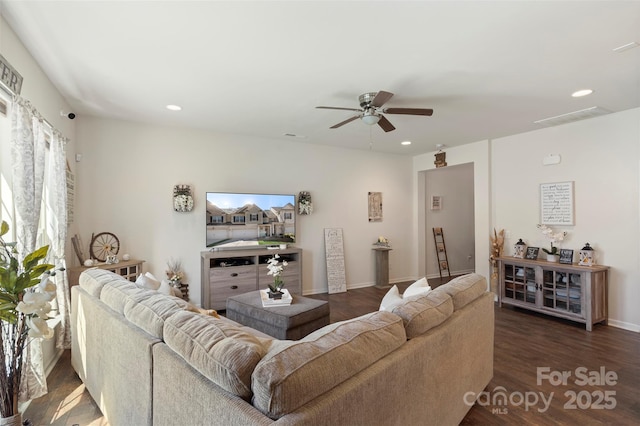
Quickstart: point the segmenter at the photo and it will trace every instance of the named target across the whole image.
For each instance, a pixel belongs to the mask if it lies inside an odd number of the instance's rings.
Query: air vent
[[[0,99],[0,115],[4,116],[5,118],[7,115],[7,103],[2,99]]]
[[[589,108],[564,114],[552,117],[539,120],[533,123],[546,126],[553,126],[596,117],[599,116],[608,114],[612,112],[603,108],[596,106]]]

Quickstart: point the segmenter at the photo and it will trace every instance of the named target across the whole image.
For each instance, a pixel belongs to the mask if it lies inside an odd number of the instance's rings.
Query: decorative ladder
[[[437,260],[439,269],[440,278],[444,277],[443,276],[443,270],[447,273],[449,278],[451,277],[445,243],[444,238],[443,230],[440,226],[436,228],[432,228],[433,230],[434,240],[436,251]]]

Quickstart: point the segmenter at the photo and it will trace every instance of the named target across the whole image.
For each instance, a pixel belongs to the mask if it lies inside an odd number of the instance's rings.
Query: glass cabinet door
[[[573,314],[582,315],[581,309],[582,303],[582,291],[581,274],[563,271],[543,270],[543,306],[549,308],[562,311]]]
[[[535,269],[528,266],[504,264],[504,292],[503,297],[525,303],[535,304],[537,290],[536,286]]]

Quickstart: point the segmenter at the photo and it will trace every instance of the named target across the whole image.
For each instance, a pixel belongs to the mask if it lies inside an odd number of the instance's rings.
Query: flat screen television
[[[296,214],[296,195],[235,193],[223,192],[206,192],[206,246],[219,249],[250,248],[258,246],[270,246],[295,242],[296,226],[295,222]]]

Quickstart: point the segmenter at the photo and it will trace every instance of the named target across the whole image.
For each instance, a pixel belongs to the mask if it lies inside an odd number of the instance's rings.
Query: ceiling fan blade
[[[377,124],[386,132],[392,131],[396,129],[395,128],[390,122],[390,121],[383,116],[380,116],[380,119]]]
[[[388,114],[395,114],[416,115],[431,116],[433,113],[433,109],[413,108],[387,108],[382,111]]]
[[[350,117],[350,118],[332,126],[329,128],[334,129],[340,127],[346,124],[359,118],[360,118],[360,115],[355,115],[357,116]]]
[[[379,91],[371,102],[371,106],[377,107],[381,107],[384,104],[390,99],[394,96],[394,94],[389,92],[383,91]]]
[[[324,109],[341,110],[356,111],[360,112],[364,111],[362,109],[354,108],[339,107],[323,106],[316,106],[316,109]]]

